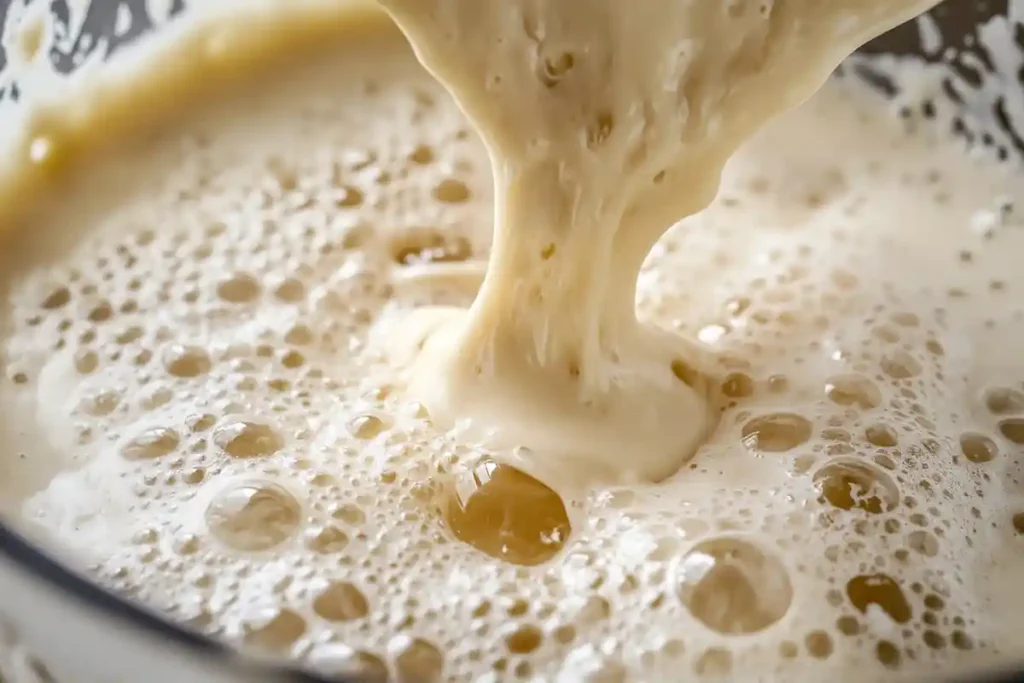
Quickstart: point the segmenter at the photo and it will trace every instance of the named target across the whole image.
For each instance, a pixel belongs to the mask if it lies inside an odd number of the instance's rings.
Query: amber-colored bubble
[[[444,179],[434,187],[433,196],[438,200],[444,203],[453,204],[463,203],[469,200],[471,195],[469,187],[463,182],[452,178]]]
[[[558,553],[567,541],[571,532],[570,522],[563,502],[556,492],[537,480],[514,468],[488,461],[457,477],[444,509],[447,523],[455,537],[492,557],[517,565],[535,565],[546,561]]]
[[[267,425],[255,422],[241,421],[233,421],[217,428],[214,432],[213,439],[215,444],[231,457],[243,459],[268,456],[277,452],[283,445],[283,440],[277,432]]]
[[[310,663],[316,671],[324,675],[334,677],[342,681],[358,681],[362,683],[387,683],[390,679],[389,671],[386,663],[379,656],[367,651],[359,651],[337,642],[319,644],[310,654]]]
[[[1012,522],[1015,532],[1019,535],[1024,535],[1024,512],[1017,512],[1012,517]]]
[[[982,434],[970,432],[960,435],[960,444],[962,452],[967,459],[971,462],[980,464],[992,461],[998,454],[998,447],[992,439]]]
[[[868,378],[857,374],[835,375],[827,380],[825,387],[825,394],[835,404],[846,407],[856,407],[866,411],[877,407],[881,404],[882,398],[881,392],[874,382]]]
[[[164,357],[164,367],[170,375],[182,378],[193,378],[209,372],[211,365],[211,361],[206,351],[200,347],[179,345],[175,345],[166,350]]]
[[[733,657],[731,653],[728,649],[717,647],[712,647],[703,652],[699,658],[694,662],[694,670],[697,675],[704,677],[724,677],[728,676],[732,673],[733,663]]]
[[[890,641],[878,641],[876,648],[876,657],[878,661],[888,668],[893,669],[899,668],[902,661],[902,655],[898,647]]]
[[[828,463],[816,472],[813,479],[815,486],[819,492],[819,502],[843,510],[859,509],[872,514],[880,514],[894,509],[899,503],[899,488],[890,476],[881,470],[864,462],[848,459]]]
[[[903,351],[899,351],[882,358],[880,365],[884,373],[894,379],[906,379],[914,377],[920,374],[923,368],[920,362],[909,354]]]
[[[1014,389],[1002,387],[989,390],[985,396],[985,402],[987,410],[994,415],[1010,415],[1024,412],[1024,392]]]
[[[346,582],[334,582],[319,593],[313,602],[313,609],[316,614],[327,621],[334,622],[350,621],[364,617],[369,613],[369,603],[364,594],[353,584]]]
[[[1009,418],[999,422],[999,430],[1004,437],[1015,444],[1024,445],[1024,418]]]
[[[270,483],[243,483],[228,488],[215,495],[210,502],[205,513],[206,524],[212,535],[227,546],[236,550],[253,552],[267,550],[283,543],[296,533],[302,522],[302,509],[298,500],[284,488]]]
[[[42,301],[41,306],[43,309],[52,310],[60,308],[66,305],[71,299],[71,292],[67,287],[61,286],[51,291]]]
[[[846,592],[851,603],[862,613],[866,613],[872,605],[879,607],[894,621],[900,624],[908,623],[912,617],[912,609],[900,585],[892,578],[884,574],[857,575],[847,583]]]
[[[722,387],[722,393],[729,398],[743,398],[748,397],[754,393],[754,383],[751,377],[743,373],[731,373],[723,380]]]
[[[336,526],[326,526],[310,538],[307,544],[309,549],[319,554],[332,554],[341,552],[348,544],[349,538],[345,532]]]
[[[384,421],[375,415],[367,414],[355,418],[349,423],[348,428],[349,432],[358,439],[365,440],[369,440],[374,438],[383,432],[387,427]]]
[[[535,626],[529,625],[523,625],[516,629],[506,637],[505,642],[507,649],[514,654],[528,654],[538,649],[541,645],[543,641],[543,634],[540,629]]]
[[[296,612],[286,609],[282,609],[276,612],[274,616],[259,626],[246,628],[244,639],[246,644],[257,648],[274,652],[286,652],[304,635],[307,629],[307,624],[304,618]]]
[[[143,460],[152,459],[168,455],[176,450],[180,442],[177,432],[173,429],[160,427],[146,430],[134,437],[123,445],[121,449],[121,455],[128,460]]]
[[[236,273],[218,284],[217,295],[223,300],[232,303],[245,303],[253,301],[261,295],[262,285],[254,276],[244,273]]]
[[[442,679],[444,667],[444,657],[439,648],[432,643],[422,638],[411,638],[407,636],[399,636],[394,639],[389,646],[393,658],[395,671],[398,683],[431,683]]]
[[[886,448],[893,447],[898,444],[898,437],[895,431],[891,428],[883,424],[875,424],[866,428],[865,433],[865,439],[874,446]]]
[[[721,634],[748,634],[765,630],[784,616],[792,604],[793,592],[788,572],[779,560],[748,541],[736,538],[719,538],[700,542],[685,555],[678,569],[678,596],[691,614],[709,628]]]
[[[907,544],[910,549],[927,557],[933,557],[937,555],[939,550],[939,542],[936,536],[929,531],[925,530],[914,530],[907,535]]]
[[[825,631],[816,630],[809,633],[805,639],[805,645],[808,652],[812,657],[819,659],[826,659],[833,653],[834,645],[831,636]]]
[[[793,413],[774,413],[752,418],[742,427],[742,435],[743,443],[751,450],[762,452],[783,452],[791,450],[805,443],[811,438],[813,426],[809,420],[800,415]]]

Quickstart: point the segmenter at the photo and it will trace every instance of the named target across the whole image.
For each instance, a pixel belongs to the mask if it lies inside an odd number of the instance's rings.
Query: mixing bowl
[[[96,585],[31,542],[10,520],[0,520],[0,683],[175,683],[201,681],[212,683],[245,683],[328,682],[327,678],[235,651],[168,621],[149,610]],[[845,77],[864,79],[896,101],[900,114],[909,120],[935,117],[940,109],[954,104],[957,113],[950,118],[951,132],[1012,163],[1024,152],[1024,59],[1024,0],[948,0],[924,19],[902,27],[874,41],[840,68]],[[94,58],[116,66],[129,44],[150,41],[189,12],[182,0],[145,3],[137,0],[92,0],[80,26],[69,26],[67,0],[53,0],[50,8],[61,31],[48,56],[59,72],[70,72]],[[901,60],[924,61],[945,66],[940,88],[922,95],[902,92],[876,66]],[[996,55],[978,38],[989,31],[992,18],[1009,17],[1017,31]],[[18,83],[8,71],[0,80],[0,102],[9,110],[22,106],[24,83]],[[978,672],[973,681],[1024,681],[1024,663],[1019,672]],[[0,27],[15,14],[17,0],[0,0]],[[0,75],[9,59],[0,49]]]

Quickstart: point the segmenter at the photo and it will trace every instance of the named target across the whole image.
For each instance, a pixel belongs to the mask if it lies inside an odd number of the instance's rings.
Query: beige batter
[[[696,175],[695,157],[714,170],[756,121],[693,129],[654,166],[631,165],[628,99],[612,102],[613,127],[593,151],[582,132],[562,137],[555,110],[485,119],[522,101],[527,77],[515,61],[471,66],[519,83],[489,112],[463,105],[484,124],[487,147],[390,25],[366,5],[300,5],[184,35],[172,73],[138,72],[126,86],[36,115],[6,189],[2,418],[5,452],[0,487],[5,507],[104,583],[211,634],[295,658],[324,671],[390,674],[398,679],[606,681],[679,679],[875,681],[985,665],[1021,650],[1019,453],[1024,440],[1019,255],[1024,241],[1011,207],[1022,198],[1020,176],[967,162],[961,150],[921,128],[907,133],[870,94],[836,83],[759,133],[716,174]],[[569,87],[601,44],[548,30],[573,67],[538,93]],[[765,117],[808,95],[840,55],[797,77],[806,86],[760,102]],[[552,220],[570,188],[592,186],[573,222]],[[845,24],[850,47],[887,23],[874,16],[860,30]],[[550,166],[553,153],[569,160],[550,183],[527,179]],[[533,129],[562,147],[512,144]],[[723,146],[709,157],[692,156],[704,134]],[[748,40],[762,41],[754,15],[741,15]],[[658,236],[668,222],[709,202],[709,207]],[[510,162],[491,176],[497,153]]]
[[[486,278],[469,314],[432,310],[418,316],[424,331],[411,341],[421,348],[412,386],[440,425],[467,418],[495,444],[529,448],[522,461],[536,473],[555,467],[585,481],[659,481],[678,470],[715,425],[716,410],[707,393],[704,351],[635,318],[636,281],[641,264],[658,238],[676,220],[705,208],[715,195],[722,167],[735,149],[769,118],[807,98],[848,54],[870,38],[934,4],[936,0],[847,0],[843,2],[750,0],[658,0],[638,4],[607,0],[580,5],[568,1],[385,0],[385,4],[410,38],[421,62],[447,86],[479,130],[490,153],[496,191],[494,244]]]

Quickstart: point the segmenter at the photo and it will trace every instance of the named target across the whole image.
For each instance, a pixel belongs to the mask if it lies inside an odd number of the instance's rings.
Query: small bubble
[[[880,391],[873,381],[863,376],[852,374],[833,376],[827,381],[825,387],[825,395],[834,403],[843,407],[850,406],[857,407],[863,410],[869,410],[877,407],[881,404],[882,396]]]
[[[898,438],[896,432],[888,426],[881,424],[875,424],[866,428],[865,433],[866,440],[874,446],[886,448],[893,447],[898,444]]]
[[[902,656],[898,647],[894,644],[888,641],[878,641],[876,648],[876,657],[878,661],[888,668],[893,669],[899,668],[902,660]]]
[[[335,526],[326,526],[310,538],[307,544],[309,549],[319,554],[332,554],[341,552],[349,543],[349,538],[345,532]]]
[[[712,677],[725,677],[731,675],[733,666],[733,658],[731,652],[727,649],[719,647],[712,647],[704,651],[694,664],[694,670],[699,676]]]
[[[193,378],[207,373],[211,367],[211,361],[205,350],[195,346],[173,345],[165,353],[163,359],[164,366],[169,375],[181,378]]]
[[[217,284],[217,295],[223,300],[232,303],[245,303],[253,301],[259,297],[262,289],[260,282],[254,276],[244,273],[237,273]]]
[[[999,422],[999,430],[1004,437],[1015,444],[1024,445],[1024,418],[1009,418]]]
[[[985,404],[988,411],[994,415],[1010,415],[1024,412],[1024,392],[1008,388],[995,388],[987,392],[985,396]]]
[[[815,486],[820,493],[819,502],[843,510],[859,509],[872,514],[880,514],[894,509],[899,503],[899,490],[895,482],[881,470],[863,462],[852,460],[842,460],[827,464],[816,472],[813,478]]]
[[[899,584],[893,579],[885,574],[857,575],[848,582],[846,588],[847,596],[852,604],[863,614],[867,613],[869,607],[873,605],[879,607],[895,622],[901,624],[909,623],[912,616],[912,609]]]
[[[283,302],[294,303],[302,301],[305,297],[306,292],[305,286],[301,281],[294,278],[287,278],[275,287],[274,292],[274,296]]]
[[[433,644],[421,638],[411,638],[407,636],[398,636],[390,642],[389,649],[393,656],[398,683],[430,683],[441,680],[444,667],[444,657],[440,650]]]
[[[807,442],[812,437],[812,425],[810,421],[799,415],[792,413],[772,413],[751,419],[742,427],[742,439],[745,446],[753,451],[764,452],[783,452],[791,450]]]
[[[311,329],[305,325],[301,324],[297,324],[288,330],[283,340],[289,344],[300,346],[308,344],[312,342],[314,337]]]
[[[283,441],[278,433],[270,427],[261,423],[242,421],[233,421],[215,429],[213,437],[214,443],[228,455],[235,458],[248,458],[268,456],[274,454],[284,446]]]
[[[54,310],[62,307],[71,301],[71,292],[67,287],[61,286],[51,291],[43,300],[41,304],[42,308],[48,310]]]
[[[444,203],[455,204],[464,203],[470,199],[471,194],[467,185],[461,181],[452,178],[448,178],[436,185],[433,191],[433,196],[439,201]]]
[[[281,544],[296,533],[302,521],[302,509],[297,499],[282,487],[268,483],[244,483],[229,488],[218,493],[209,503],[205,515],[207,525],[214,537],[233,549],[252,552],[266,550]]]
[[[139,460],[152,459],[168,455],[176,450],[179,444],[179,438],[176,432],[172,429],[160,427],[148,429],[130,440],[121,447],[121,455],[128,460]]]
[[[793,599],[793,591],[788,572],[779,560],[746,540],[730,538],[719,538],[701,542],[685,555],[679,568],[678,595],[691,614],[709,628],[721,634],[748,634],[763,631],[781,619],[788,611]]]
[[[722,384],[722,393],[729,398],[743,398],[748,397],[754,393],[754,382],[749,376],[743,373],[730,373],[725,379]]]
[[[531,625],[523,625],[516,629],[505,638],[505,643],[508,650],[514,654],[528,654],[533,652],[539,648],[543,641],[543,634],[539,628]]]
[[[419,165],[427,165],[433,162],[435,158],[434,150],[429,145],[418,145],[409,155],[410,161]]]
[[[805,645],[808,652],[811,656],[817,659],[827,659],[833,653],[833,642],[831,637],[824,631],[817,630],[808,634],[805,639]]]
[[[989,462],[995,459],[998,454],[998,448],[995,442],[987,436],[980,434],[971,432],[960,435],[960,444],[963,455],[971,462],[979,464]],[[1024,436],[1024,429],[1022,429],[1022,436]]]
[[[939,551],[939,542],[935,535],[928,531],[924,530],[914,530],[907,535],[907,544],[910,549],[918,553],[927,557],[933,557],[937,555]]]
[[[77,371],[82,375],[90,374],[98,368],[99,364],[99,359],[96,353],[90,350],[84,350],[79,352],[75,356],[74,363]]]
[[[294,611],[286,609],[275,610],[272,617],[258,626],[246,626],[244,639],[246,644],[257,648],[275,652],[283,652],[289,650],[295,642],[304,635],[307,629],[307,625],[303,617]]]
[[[909,354],[903,351],[900,351],[883,358],[880,363],[882,370],[890,377],[894,379],[906,379],[914,377],[920,374],[923,369],[919,361]]]
[[[331,584],[317,595],[313,602],[313,608],[316,614],[327,621],[334,622],[350,621],[364,617],[369,613],[369,604],[363,593],[351,583],[345,582],[336,582]]]
[[[340,208],[353,208],[361,206],[363,204],[365,197],[364,193],[360,189],[350,185],[339,187],[335,202]]]
[[[351,434],[357,438],[363,440],[369,440],[374,438],[383,432],[387,427],[383,420],[376,416],[367,414],[358,417],[352,420],[349,424],[348,429]]]

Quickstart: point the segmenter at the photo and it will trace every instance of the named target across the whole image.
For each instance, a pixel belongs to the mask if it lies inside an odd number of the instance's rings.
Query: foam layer
[[[1024,314],[1017,302],[1020,178],[972,163],[924,129],[908,134],[866,93],[833,87],[765,131],[728,164],[719,196],[707,211],[675,227],[658,243],[639,273],[639,319],[688,334],[714,349],[725,407],[717,430],[687,469],[661,484],[586,490],[549,486],[493,464],[522,456],[478,447],[463,432],[437,428],[403,391],[402,378],[387,361],[389,332],[419,305],[467,306],[476,292],[488,252],[492,196],[487,154],[452,102],[418,66],[395,32],[382,29],[274,73],[270,83],[237,88],[185,119],[76,162],[48,201],[27,212],[5,251],[3,430],[12,453],[0,482],[5,502],[102,581],[208,633],[301,660],[325,671],[388,672],[403,679],[661,680],[688,670],[707,678],[878,681],[981,664],[1020,651],[1019,605],[1020,445],[1024,438],[1024,371],[1015,348]]]

